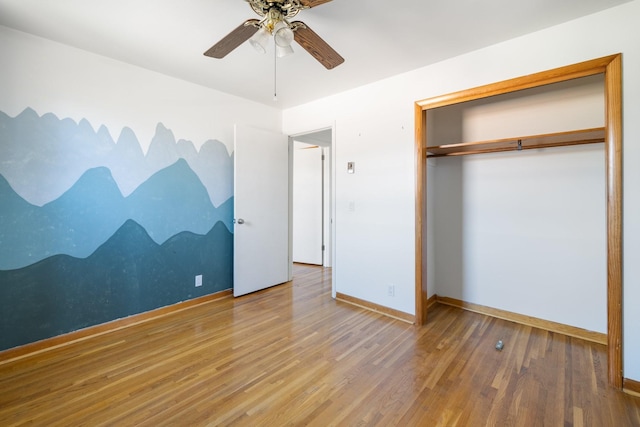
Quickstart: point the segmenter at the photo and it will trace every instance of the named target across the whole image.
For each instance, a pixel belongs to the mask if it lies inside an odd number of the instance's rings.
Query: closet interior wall
[[[422,264],[427,266],[426,278],[429,282],[429,293],[607,334],[607,284],[605,170],[604,143],[585,145],[447,157],[428,158],[426,258]],[[472,101],[426,110],[427,146],[473,142],[603,127],[605,119],[604,102],[604,76],[600,74]]]

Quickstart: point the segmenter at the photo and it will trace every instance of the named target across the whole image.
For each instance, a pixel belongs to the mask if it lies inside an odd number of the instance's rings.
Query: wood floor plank
[[[296,264],[293,282],[242,297],[214,300],[166,316],[5,362],[0,359],[0,426],[29,425],[94,425],[284,426],[288,425],[329,426],[483,426],[640,426],[640,399],[608,387],[604,346],[438,304],[431,307],[429,322],[420,328],[331,298],[331,269]],[[504,350],[496,351],[495,342],[503,340]]]

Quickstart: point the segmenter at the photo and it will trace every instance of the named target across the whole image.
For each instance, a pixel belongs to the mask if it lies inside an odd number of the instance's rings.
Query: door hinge
[[[325,156],[323,153],[321,159],[322,160],[324,161],[325,160]]]
[[[322,251],[326,250],[325,249],[325,245],[322,245]]]

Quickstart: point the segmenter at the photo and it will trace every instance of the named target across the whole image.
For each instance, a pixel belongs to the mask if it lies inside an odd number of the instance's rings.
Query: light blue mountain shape
[[[233,196],[233,158],[228,154],[225,144],[215,140],[206,141],[198,151],[190,140],[176,140],[171,131],[159,122],[146,157],[135,134],[130,128],[123,127],[116,144],[106,126],[100,126],[97,133],[88,121],[83,119],[77,123],[70,119],[60,119],[50,112],[40,117],[33,109],[28,108],[13,119],[0,111],[0,172],[22,198],[35,205],[42,206],[58,198],[81,178],[83,173],[90,169],[103,166],[109,169],[120,190],[125,196],[130,194],[152,175],[174,163],[180,158],[184,158],[205,187],[214,206],[218,206]]]
[[[41,207],[29,204],[17,195],[4,178],[0,174],[0,271],[25,267],[52,255],[65,254],[80,258],[87,257],[99,246],[111,237],[118,228],[130,218],[139,223],[158,244],[183,231],[205,234],[220,220],[232,231],[232,198],[217,208],[212,205],[205,188],[185,160],[181,159],[153,175],[128,197],[123,197],[109,170],[103,167],[87,170],[73,186],[58,199]]]
[[[61,120],[51,113],[44,114],[41,118],[33,109],[28,108],[13,119],[0,112],[0,172],[20,195],[31,203],[41,205],[58,197],[76,181],[86,170],[102,165],[99,159],[113,149],[114,143],[104,132],[96,133],[86,119],[76,123],[70,119]]]

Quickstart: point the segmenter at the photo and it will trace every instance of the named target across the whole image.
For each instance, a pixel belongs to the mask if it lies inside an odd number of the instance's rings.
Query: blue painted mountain
[[[33,204],[41,206],[58,198],[76,182],[85,171],[101,166],[110,169],[114,179],[123,194],[129,195],[153,174],[174,163],[180,158],[184,158],[206,188],[213,205],[217,207],[233,195],[233,160],[223,143],[213,140],[206,141],[197,152],[192,142],[183,140],[177,142],[172,132],[159,123],[146,156],[143,153],[139,142],[131,129],[123,128],[116,144],[108,129],[102,125],[96,132],[88,121],[84,119],[77,123],[70,119],[58,119],[54,114],[48,113],[40,117],[34,110],[28,108],[13,119],[0,111],[0,172],[22,198]]]
[[[232,227],[232,216],[231,203],[227,202],[223,209],[216,209],[211,203],[206,189],[184,159],[179,159],[172,165],[158,172],[126,198],[130,214],[129,218],[136,220],[148,231],[151,238],[157,242],[163,242],[171,236],[181,231],[190,231],[195,233],[204,234],[216,221],[223,221],[230,231]]]
[[[219,220],[232,231],[233,199],[229,200],[217,208],[212,205],[205,188],[185,160],[181,159],[153,175],[128,197],[124,198],[109,171],[103,167],[92,169],[84,173],[74,185],[58,199],[40,207],[28,203],[18,196],[0,175],[0,270],[8,270],[26,267],[52,255],[65,254],[80,258],[86,257],[109,238],[127,219],[133,219],[144,227],[156,243],[161,243],[184,230],[203,235]]]
[[[0,271],[0,350],[17,346],[183,301],[232,287],[232,269],[233,237],[222,223],[217,223],[205,236],[186,232],[177,234],[158,246],[138,223],[128,220],[118,229],[114,235],[87,258],[80,259],[64,255],[53,256],[28,267],[10,271]],[[195,288],[194,277],[200,273],[203,277],[203,286]]]

